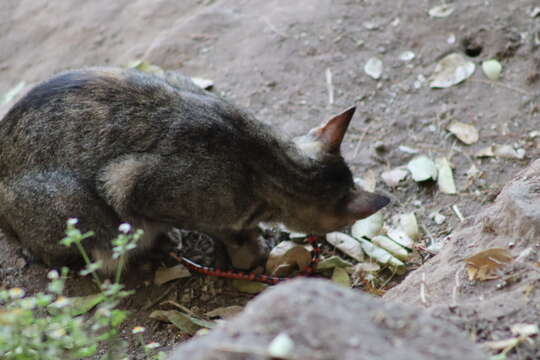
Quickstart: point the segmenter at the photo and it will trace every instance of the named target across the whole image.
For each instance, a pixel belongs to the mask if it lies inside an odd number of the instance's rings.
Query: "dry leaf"
[[[192,82],[199,87],[205,90],[211,89],[214,85],[214,83],[212,80],[201,78],[195,77],[191,77]]]
[[[159,286],[170,281],[191,276],[191,274],[187,268],[183,264],[179,264],[172,267],[166,268],[159,268],[155,273],[154,279],[154,283]]]
[[[236,305],[233,305],[225,307],[220,307],[210,311],[205,314],[207,317],[212,318],[219,317],[223,319],[228,319],[239,313],[243,310],[243,307]]]
[[[493,60],[487,60],[482,62],[482,69],[484,73],[489,79],[494,81],[499,79],[502,70],[502,66],[500,62],[496,60],[492,59]]]
[[[381,268],[379,264],[371,262],[367,262],[363,263],[360,263],[356,264],[353,268],[353,272],[357,273],[360,272],[376,272],[380,270]]]
[[[201,319],[180,312],[175,310],[170,310],[166,311],[162,310],[156,310],[151,313],[149,317],[156,320],[167,322],[169,322],[176,326],[180,330],[188,334],[193,335],[201,328],[211,328],[215,326],[214,322]]]
[[[428,11],[428,12],[431,17],[438,18],[443,18],[447,17],[453,13],[454,11],[454,6],[451,4],[442,4],[444,5],[439,5],[432,8]]]
[[[369,192],[375,192],[376,184],[376,176],[374,171],[369,169],[361,179],[359,179],[360,184],[363,189]]]
[[[357,261],[362,262],[364,259],[364,254],[362,250],[362,247],[359,242],[354,238],[346,234],[338,232],[333,232],[326,235],[326,240],[341,251]]]
[[[371,238],[376,235],[380,233],[383,225],[384,219],[382,212],[380,211],[366,218],[356,221],[353,225],[351,229],[351,233],[353,237],[357,239],[366,238]]]
[[[465,123],[457,121],[453,121],[448,125],[447,130],[456,136],[460,140],[464,143],[469,145],[475,143],[479,140],[479,133],[476,127],[470,124]]]
[[[234,279],[231,281],[231,285],[240,292],[252,294],[257,294],[261,292],[266,289],[268,285],[260,282],[241,279]]]
[[[493,249],[484,250],[464,259],[466,266],[470,281],[477,280],[483,281],[497,278],[494,272],[513,260],[510,251],[504,248],[491,248]]]
[[[495,145],[493,148],[493,152],[495,156],[502,158],[509,159],[523,159],[525,155],[525,150],[523,149],[515,149],[510,145]]]
[[[286,276],[295,270],[303,270],[311,263],[311,256],[310,247],[290,241],[283,241],[273,248],[268,257],[266,264],[266,273],[275,276]]]
[[[396,168],[391,170],[383,172],[381,175],[382,180],[384,181],[387,186],[392,187],[396,187],[402,181],[407,177],[408,173],[405,169],[401,168]]]
[[[366,63],[364,67],[364,71],[367,72],[365,73],[374,79],[378,79],[381,77],[383,69],[383,64],[381,60],[377,58],[374,57],[369,59]]]
[[[400,260],[391,254],[387,251],[375,245],[369,241],[363,239],[359,239],[360,242],[365,253],[376,261],[382,264],[387,264],[397,269],[402,269],[406,265]]]
[[[476,151],[475,157],[494,157],[494,149],[493,145],[491,145],[481,149],[477,152]]]
[[[512,334],[522,337],[529,337],[534,336],[539,334],[539,328],[537,324],[519,323],[518,323],[511,326],[511,330]]]
[[[448,161],[446,158],[437,158],[436,161],[436,166],[438,170],[438,176],[437,181],[439,189],[442,193],[448,194],[452,195],[458,193],[457,192],[452,172],[452,170]]]
[[[453,53],[448,55],[438,62],[432,75],[430,81],[430,86],[433,88],[447,88],[463,81],[468,78],[474,73],[475,67],[474,63],[465,59],[461,54]]]
[[[350,288],[351,286],[351,281],[349,275],[345,269],[344,268],[336,267],[333,272],[332,279],[333,282],[344,286]]]
[[[409,237],[413,240],[417,240],[420,236],[420,232],[414,211],[409,213],[404,213],[399,216],[399,222],[400,226],[406,234]],[[403,245],[400,241],[399,243]]]
[[[393,228],[388,230],[387,235],[389,238],[398,244],[406,248],[412,249],[414,242],[412,238],[406,233],[406,231],[401,228]]]
[[[408,251],[396,242],[387,237],[383,235],[379,235],[372,238],[372,243],[386,250],[401,260],[407,260],[409,256]]]
[[[335,255],[321,260],[317,265],[317,266],[316,270],[319,271],[336,268],[336,267],[340,267],[345,268],[353,266],[353,264],[349,262],[344,260],[338,256]]]
[[[437,171],[436,167],[434,163],[431,159],[424,155],[421,155],[414,158],[408,163],[407,167],[411,173],[412,177],[414,181],[419,182],[430,180],[437,180]]]

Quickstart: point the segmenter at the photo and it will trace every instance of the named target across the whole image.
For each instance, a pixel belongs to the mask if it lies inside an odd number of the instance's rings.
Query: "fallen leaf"
[[[410,51],[403,51],[399,56],[399,58],[401,61],[408,62],[414,59],[415,57],[415,56],[414,52]]]
[[[207,317],[212,318],[219,317],[226,320],[241,312],[243,309],[243,307],[236,305],[233,305],[229,306],[216,308],[210,311],[205,314]]]
[[[429,215],[429,217],[438,225],[439,225],[443,224],[446,219],[446,216],[443,215],[438,212],[434,212]]]
[[[408,176],[408,172],[404,169],[399,167],[397,168],[383,172],[381,175],[382,180],[384,181],[387,186],[391,187],[395,187]]]
[[[494,149],[493,145],[491,145],[486,147],[485,147],[476,152],[475,157],[494,157]]]
[[[381,60],[375,57],[369,58],[365,65],[364,68],[365,73],[374,79],[378,79],[381,77],[383,69],[383,64]]]
[[[366,262],[362,263],[359,263],[353,266],[353,272],[376,272],[380,270],[381,268],[379,264],[372,262]]]
[[[234,279],[231,281],[231,285],[240,292],[252,294],[257,294],[261,292],[266,289],[268,285],[260,282],[241,279]]]
[[[408,251],[396,242],[387,237],[383,235],[378,235],[371,239],[372,243],[384,249],[399,259],[404,260],[408,259],[409,255]]]
[[[211,328],[215,326],[215,322],[205,320],[194,317],[175,310],[157,310],[152,312],[149,316],[152,319],[161,321],[165,322],[169,322],[176,326],[181,331],[190,335],[194,335],[199,329],[204,328]]]
[[[372,170],[368,170],[362,178],[360,178],[360,184],[363,189],[369,192],[375,192],[376,184],[376,176],[374,171]]]
[[[489,79],[494,81],[499,79],[502,70],[502,66],[500,62],[496,60],[492,59],[491,60],[487,60],[482,62],[482,69],[484,73]]]
[[[5,93],[0,99],[0,105],[6,104],[7,103],[11,101],[23,90],[26,85],[26,81],[20,81],[12,88]]]
[[[368,217],[357,221],[352,225],[351,232],[352,236],[357,239],[360,239],[364,237],[368,239],[380,233],[383,225],[384,219],[382,212],[378,212]]]
[[[183,264],[179,264],[172,267],[166,268],[159,268],[155,273],[154,279],[154,283],[159,286],[168,282],[174,280],[191,276],[191,274],[187,268]]]
[[[479,133],[476,127],[470,124],[465,123],[453,120],[455,121],[451,121],[447,128],[447,130],[456,136],[460,140],[464,143],[469,145],[475,143],[479,140]]]
[[[417,149],[410,147],[406,145],[400,145],[398,148],[400,151],[409,154],[418,154],[420,151]]]
[[[363,239],[359,239],[363,249],[368,256],[372,258],[376,261],[382,264],[389,265],[396,268],[404,268],[405,264],[387,251],[375,245],[369,241]]]
[[[205,90],[211,89],[214,85],[214,83],[212,80],[196,77],[191,77],[191,80],[199,87]]]
[[[407,167],[411,173],[413,180],[417,182],[421,182],[429,180],[437,180],[437,171],[436,167],[434,163],[431,159],[424,155],[421,155],[414,158],[408,163]]]
[[[399,215],[399,223],[401,228],[410,239],[416,240],[420,237],[420,233],[416,217],[414,212],[409,212],[411,213],[406,213]],[[401,242],[397,241],[402,245],[408,247]],[[396,241],[393,237],[392,240]]]
[[[105,295],[101,294],[94,294],[86,296],[76,297],[70,297],[69,299],[70,309],[70,313],[73,317],[85,314],[91,310],[106,299]]]
[[[412,249],[414,244],[413,240],[403,229],[399,228],[392,228],[387,231],[387,235],[391,240],[405,248]]]
[[[270,251],[266,264],[266,273],[275,276],[288,276],[292,271],[297,270],[303,271],[311,262],[311,247],[293,242],[294,241],[282,241]],[[279,273],[277,271],[279,267]]]
[[[525,150],[523,149],[515,149],[510,145],[494,145],[493,147],[493,151],[494,155],[501,158],[510,159],[523,159],[525,155]]]
[[[346,287],[350,288],[351,286],[351,281],[349,275],[345,269],[340,267],[336,267],[333,271],[332,278],[331,280],[335,283],[340,284]]]
[[[539,328],[537,324],[519,323],[518,323],[511,326],[511,330],[512,334],[522,337],[529,337],[534,336],[539,334]]]
[[[463,81],[469,77],[474,73],[475,67],[474,63],[465,59],[461,54],[453,53],[448,55],[438,62],[430,79],[430,86],[433,88],[447,88]]]
[[[326,240],[335,247],[347,255],[356,260],[360,262],[364,260],[364,254],[362,250],[362,247],[358,241],[354,238],[344,233],[338,232],[334,232],[326,234]]]
[[[428,11],[428,13],[431,17],[438,18],[444,18],[450,16],[454,11],[454,6],[451,4],[442,4],[444,5],[439,5],[432,8]]]
[[[504,353],[508,352],[520,343],[520,340],[517,338],[511,338],[507,339],[494,341],[490,341],[482,343],[482,346],[486,347],[490,350],[495,351],[499,351],[503,350]]]
[[[321,271],[334,268],[339,267],[345,268],[353,266],[353,264],[347,261],[336,255],[329,257],[321,260],[317,265],[316,271]]]
[[[494,274],[494,272],[513,260],[510,251],[504,248],[492,248],[490,249],[484,250],[464,259],[469,277],[469,281],[478,280],[483,281],[498,278]]]
[[[457,192],[451,168],[449,163],[447,159],[443,157],[444,158],[436,158],[436,165],[438,172],[438,176],[437,181],[439,189],[442,193],[453,195],[458,193]]]

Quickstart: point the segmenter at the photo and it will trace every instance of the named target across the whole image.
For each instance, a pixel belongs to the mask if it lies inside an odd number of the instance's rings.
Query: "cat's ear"
[[[341,144],[350,122],[354,114],[356,107],[354,106],[333,117],[320,126],[313,129],[307,134],[321,144],[321,149],[327,153],[336,154],[340,154],[340,148]]]

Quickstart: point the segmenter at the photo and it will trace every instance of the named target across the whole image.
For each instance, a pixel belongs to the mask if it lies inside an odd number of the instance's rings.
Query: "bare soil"
[[[357,177],[362,178],[371,169],[378,176],[377,190],[389,194],[394,201],[384,212],[387,219],[400,212],[415,211],[424,229],[424,242],[447,235],[461,222],[451,208],[456,204],[465,218],[475,217],[480,207],[491,202],[506,181],[540,154],[539,138],[529,133],[540,129],[540,15],[534,17],[537,0],[496,1],[492,0],[453,1],[455,11],[446,18],[430,18],[427,10],[441,3],[432,0],[383,2],[372,0],[227,1],[223,0],[89,1],[2,0],[0,6],[0,95],[22,81],[33,84],[65,69],[97,65],[123,66],[138,59],[214,81],[216,91],[249,109],[261,120],[275,126],[286,136],[299,135],[330,116],[354,104],[358,109],[343,147],[343,153]],[[135,325],[147,326],[147,339],[169,346],[187,338],[173,327],[148,319],[149,313],[167,299],[179,302],[199,314],[220,306],[246,303],[251,296],[239,293],[225,280],[196,276],[159,287],[152,284],[152,270],[142,265],[130,272],[127,282],[137,292],[124,306],[133,312],[125,327],[126,334]],[[383,171],[408,163],[413,155],[399,149],[404,145],[433,157],[446,156],[451,161],[459,194],[454,196],[440,193],[435,184],[418,185],[409,179],[393,190],[379,180]],[[23,249],[0,240],[0,283],[4,287],[21,286],[33,292],[45,288],[47,269],[38,264],[26,263]],[[425,80],[432,73],[437,61],[453,51],[463,53],[478,66],[475,73],[462,84],[446,89],[432,90]],[[509,144],[526,150],[525,159],[475,158],[476,151],[493,144]],[[464,145],[445,129],[452,120],[467,122],[479,128],[480,140],[472,145]],[[495,57],[504,65],[500,81],[489,81],[480,69],[481,61]],[[84,295],[95,291],[92,282],[83,278],[72,278],[69,284],[69,295]],[[364,73],[364,64],[374,55],[384,62],[382,79],[374,80]],[[326,76],[328,70],[332,75],[335,101],[330,105]],[[436,225],[427,215],[436,211],[448,217],[442,225]],[[415,58],[407,63],[398,58],[405,51],[415,52]],[[473,164],[480,172],[475,177],[466,176]],[[12,103],[0,106],[1,115]],[[131,355],[136,358],[138,349],[133,346]]]

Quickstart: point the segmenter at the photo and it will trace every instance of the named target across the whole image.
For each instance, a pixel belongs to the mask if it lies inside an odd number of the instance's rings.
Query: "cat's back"
[[[90,68],[61,73],[39,84],[15,104],[0,123],[0,164],[14,171],[21,168],[65,166],[83,168],[87,171],[95,171],[103,162],[126,153],[143,152],[169,154],[178,150],[178,132],[190,134],[189,138],[198,138],[197,134],[223,133],[232,126],[228,122],[235,110],[219,98],[196,87],[188,78],[177,76],[171,80],[133,70],[114,68]]]

